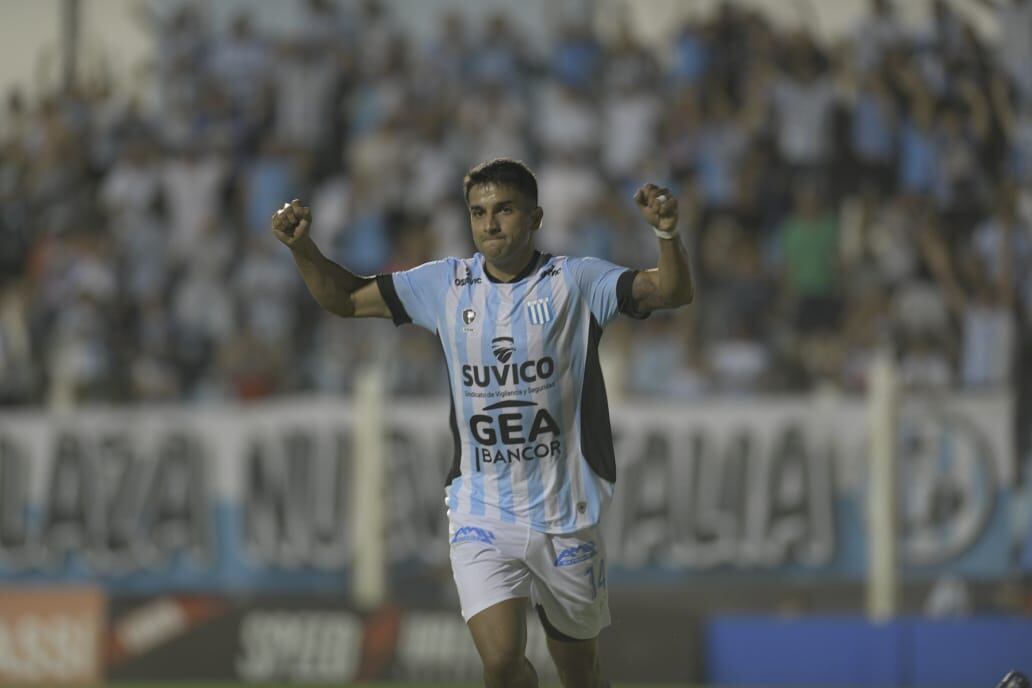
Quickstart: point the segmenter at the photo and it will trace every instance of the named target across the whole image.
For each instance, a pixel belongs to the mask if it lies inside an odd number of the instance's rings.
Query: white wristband
[[[678,231],[676,228],[672,230],[666,232],[662,231],[657,228],[653,227],[653,230],[657,237],[661,239],[668,240],[674,239],[678,235]]]

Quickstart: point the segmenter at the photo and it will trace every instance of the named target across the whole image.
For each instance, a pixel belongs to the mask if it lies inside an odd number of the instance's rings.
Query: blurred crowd
[[[676,314],[616,322],[602,342],[612,394],[673,397],[794,392],[829,386],[860,393],[873,355],[894,350],[905,385],[925,390],[1014,388],[1022,400],[1032,389],[1032,0],[982,0],[983,10],[996,13],[1000,35],[989,44],[945,1],[935,2],[931,22],[917,29],[904,26],[889,0],[875,0],[851,37],[828,44],[803,28],[779,29],[761,14],[728,2],[711,16],[685,22],[665,45],[640,45],[625,27],[597,33],[589,17],[557,16],[553,33],[534,44],[504,12],[475,25],[462,14],[445,14],[426,45],[400,30],[383,4],[300,0],[298,29],[265,36],[245,13],[218,30],[200,2],[139,16],[153,32],[155,59],[142,86],[97,76],[40,97],[9,93],[0,120],[0,402],[11,404],[249,399],[302,392],[347,392],[362,361],[384,361],[395,393],[440,394],[448,390],[434,337],[380,323],[345,321],[318,310],[267,224],[283,201],[300,197],[313,208],[313,235],[325,254],[363,275],[405,268],[442,256],[472,253],[460,180],[468,167],[500,155],[525,159],[538,174],[545,220],[539,243],[547,252],[597,256],[639,269],[655,264],[656,241],[634,209],[632,191],[647,180],[677,188],[697,282],[696,303]]]

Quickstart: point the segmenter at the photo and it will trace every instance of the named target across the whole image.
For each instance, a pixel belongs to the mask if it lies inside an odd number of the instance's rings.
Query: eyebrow
[[[495,209],[505,206],[514,206],[517,202],[513,199],[506,199],[498,202],[494,204]],[[470,210],[478,209],[482,210],[485,208],[479,204],[469,205]]]

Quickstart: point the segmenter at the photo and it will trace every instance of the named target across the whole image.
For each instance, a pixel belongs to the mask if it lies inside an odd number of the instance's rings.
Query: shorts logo
[[[471,325],[475,320],[478,314],[472,309],[466,309],[462,311],[462,316],[463,322],[467,325]]]
[[[551,321],[553,317],[550,306],[550,297],[540,298],[527,303],[527,311],[530,322],[535,325],[541,325]]]
[[[593,559],[597,553],[597,549],[595,543],[591,542],[587,542],[582,544],[562,550],[555,560],[555,567],[561,567],[568,566]]]
[[[477,527],[469,526],[465,526],[459,528],[449,542],[453,544],[478,541],[488,544],[492,544],[496,537],[493,532]]]

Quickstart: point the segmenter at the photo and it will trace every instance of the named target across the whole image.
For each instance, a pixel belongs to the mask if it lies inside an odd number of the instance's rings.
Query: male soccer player
[[[534,237],[543,221],[535,177],[522,162],[500,158],[474,167],[463,180],[476,252],[472,258],[448,258],[391,274],[360,278],[323,256],[310,237],[311,212],[295,199],[272,216],[272,233],[289,248],[310,292],[322,307],[341,316],[392,318],[395,324],[413,323],[435,333],[443,343],[451,392],[450,426],[455,439],[454,459],[446,484],[452,566],[464,616],[483,664],[487,687],[537,687],[536,672],[525,656],[527,604],[533,604],[547,633],[549,650],[565,688],[603,686],[597,654],[597,635],[610,621],[607,598],[605,550],[597,524],[614,490],[615,462],[606,397],[597,350],[603,327],[621,313],[640,319],[655,309],[679,307],[692,301],[693,289],[687,257],[677,232],[678,202],[668,190],[648,183],[637,191],[634,199],[659,239],[659,267],[640,272],[597,259],[546,255],[534,249]]]

